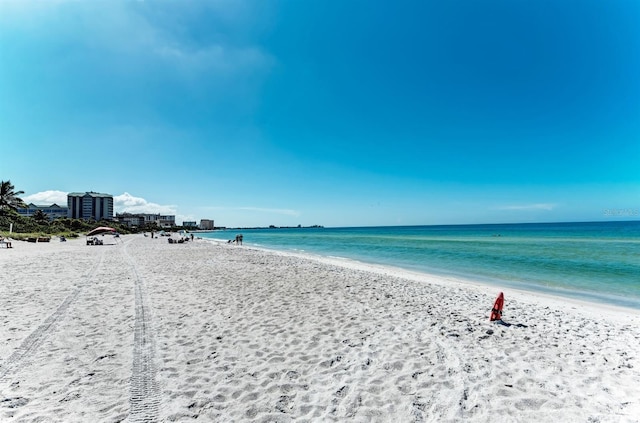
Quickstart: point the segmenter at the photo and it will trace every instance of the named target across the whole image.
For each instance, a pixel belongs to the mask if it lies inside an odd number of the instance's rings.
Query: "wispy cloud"
[[[236,34],[244,35],[244,28],[260,17],[250,3],[241,1],[207,2],[191,2],[187,4],[146,4],[142,2],[104,2],[97,6],[87,2],[61,0],[45,2],[9,1],[1,6],[4,13],[0,15],[0,23],[11,28],[28,28],[33,32],[63,45],[66,49],[73,48],[66,57],[56,58],[60,63],[92,70],[94,65],[108,63],[110,73],[119,74],[121,78],[132,78],[132,74],[146,76],[151,68],[157,73],[163,71],[172,77],[181,76],[206,75],[209,81],[223,76],[242,80],[248,74],[262,74],[268,72],[277,62],[276,58],[258,43],[238,43]],[[206,21],[210,30],[196,33],[187,28],[201,26]]]
[[[267,208],[261,207],[245,206],[235,207],[213,206],[207,207],[202,207],[202,209],[215,211],[244,211],[262,213],[276,214],[297,217],[301,215],[300,211],[291,209]]]
[[[110,56],[112,61],[124,72],[138,71],[146,75],[149,65],[155,66],[155,72],[162,70],[167,71],[174,77],[178,75],[184,76],[207,75],[209,80],[217,77],[242,78],[242,75],[268,72],[276,62],[275,58],[258,44],[245,45],[231,41],[237,27],[241,27],[251,14],[249,7],[243,12],[240,8],[235,15],[224,12],[224,8],[212,8],[196,4],[175,6],[167,4],[161,7],[139,4],[115,3],[107,6],[104,14],[98,17],[89,10],[81,14],[84,26],[92,28],[86,43]],[[220,29],[195,37],[186,29],[190,26],[200,24],[202,16],[206,16],[211,25]],[[227,7],[232,9],[231,1]]]
[[[538,210],[545,210],[549,211],[554,209],[556,206],[556,204],[550,203],[535,203],[537,204],[514,205],[509,205],[496,207],[495,210],[519,210],[523,211]]]
[[[297,217],[300,216],[300,212],[296,210],[288,209],[263,208],[257,207],[239,207],[238,210],[243,210],[259,212],[264,213],[279,214]]]
[[[219,44],[194,48],[168,43],[155,47],[154,52],[160,57],[167,60],[166,63],[196,72],[214,71],[218,74],[231,75],[235,73],[264,69],[268,69],[274,65],[274,59],[265,52],[254,46],[246,47],[232,47]]]

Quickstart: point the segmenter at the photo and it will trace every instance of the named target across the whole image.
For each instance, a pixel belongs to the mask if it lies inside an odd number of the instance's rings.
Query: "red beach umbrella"
[[[108,227],[100,227],[96,228],[87,233],[86,236],[91,236],[96,235],[107,232],[116,232],[116,229]]]

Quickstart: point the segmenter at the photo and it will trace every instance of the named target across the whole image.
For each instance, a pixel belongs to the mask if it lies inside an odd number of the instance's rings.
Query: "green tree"
[[[49,220],[47,215],[41,210],[36,210],[32,216],[31,217],[32,219],[40,225],[47,225],[49,224]]]
[[[148,222],[146,224],[145,222],[144,229],[146,231],[157,231],[160,229],[156,222]]]
[[[26,205],[22,199],[17,196],[24,194],[24,191],[14,191],[15,189],[14,185],[9,181],[1,181],[0,188],[0,211],[4,212],[5,211],[13,210],[14,211],[21,207],[26,207]]]

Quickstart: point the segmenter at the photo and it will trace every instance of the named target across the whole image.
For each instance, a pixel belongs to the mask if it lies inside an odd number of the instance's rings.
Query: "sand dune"
[[[113,245],[85,246],[83,240],[44,244],[15,243],[14,249],[0,251],[0,421],[258,421],[454,422],[461,421],[640,421],[640,317],[638,312],[577,303],[520,292],[505,291],[505,326],[488,321],[489,310],[500,288],[336,260],[312,258],[198,240],[183,244],[168,244],[166,240],[127,236]]]

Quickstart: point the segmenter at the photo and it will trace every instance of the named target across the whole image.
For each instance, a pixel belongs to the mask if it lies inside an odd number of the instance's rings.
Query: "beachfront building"
[[[143,227],[145,223],[144,217],[140,214],[124,213],[116,213],[116,220],[121,223],[126,225],[131,228],[136,227]]]
[[[175,215],[166,215],[154,214],[140,213],[136,214],[130,213],[118,213],[116,216],[116,220],[126,224],[130,227],[143,227],[149,224],[155,225],[161,228],[170,228],[175,226]]]
[[[176,226],[175,221],[175,215],[158,215],[156,222],[160,227],[164,228],[168,228]]]
[[[214,220],[205,219],[201,219],[200,222],[199,228],[202,230],[213,230],[214,228]]]
[[[102,220],[113,220],[113,195],[105,194],[94,192],[79,193],[69,193],[67,197],[68,203],[68,212],[67,216],[71,218],[88,220],[93,219],[97,221]]]
[[[198,226],[196,221],[183,221],[183,222],[182,226],[185,228],[197,228]]]
[[[49,220],[53,220],[61,217],[66,218],[68,214],[68,207],[63,207],[56,204],[48,205],[36,205],[31,203],[25,208],[18,208],[17,211],[20,215],[27,217],[31,217],[39,210],[43,212],[47,216]]]
[[[162,228],[169,228],[175,226],[175,215],[147,214],[139,214],[144,220],[143,225],[150,224],[154,224]]]

